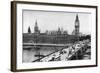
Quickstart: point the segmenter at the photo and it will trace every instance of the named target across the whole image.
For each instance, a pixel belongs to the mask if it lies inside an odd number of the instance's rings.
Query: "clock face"
[[[75,26],[79,26],[79,22],[75,22]]]

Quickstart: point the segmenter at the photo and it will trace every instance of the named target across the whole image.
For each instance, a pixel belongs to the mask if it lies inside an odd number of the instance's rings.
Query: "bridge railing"
[[[41,62],[57,61],[63,61],[64,60],[65,61],[70,60],[72,56],[76,55],[77,57],[77,52],[80,50],[82,53],[84,49],[83,47],[90,43],[89,40],[83,40],[85,41],[80,41],[65,48],[60,49],[62,50],[57,51],[45,56],[45,57],[38,59],[32,62],[40,61]]]

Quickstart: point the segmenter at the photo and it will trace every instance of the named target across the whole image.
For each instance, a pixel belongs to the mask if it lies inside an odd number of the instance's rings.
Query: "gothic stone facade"
[[[61,44],[74,43],[76,41],[77,41],[79,34],[79,24],[80,26],[79,21],[78,15],[76,15],[75,24],[75,26],[74,33],[70,35],[66,32],[68,31],[61,31],[61,30],[59,27],[57,31],[51,31],[53,32],[47,31],[44,33],[40,33],[40,31],[38,27],[37,21],[36,21],[34,29],[34,33],[31,33],[31,30],[29,26],[28,31],[28,33],[23,33],[23,42],[26,43],[48,43],[57,44]]]

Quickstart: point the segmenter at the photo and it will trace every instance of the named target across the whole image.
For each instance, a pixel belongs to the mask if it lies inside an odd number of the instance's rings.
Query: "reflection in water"
[[[37,49],[32,47],[32,48],[27,49],[29,48],[25,49],[23,49],[23,56],[22,54],[23,60],[22,58],[23,62],[31,62],[37,59],[38,59],[40,58],[34,55],[36,55],[40,53],[40,55],[44,55],[45,56],[49,54],[58,50],[62,49],[62,47],[41,47],[38,51]]]

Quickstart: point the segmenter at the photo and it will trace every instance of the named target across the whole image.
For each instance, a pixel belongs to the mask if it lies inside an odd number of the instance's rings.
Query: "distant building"
[[[76,15],[75,26],[75,35],[78,36],[79,36],[79,27],[80,25],[78,15]]]
[[[59,30],[48,31],[47,29],[45,33],[49,35],[64,35],[62,34],[68,35],[67,31],[64,30],[64,31],[60,28],[57,29]]]
[[[27,44],[30,40],[35,43],[46,43],[59,44],[63,44],[72,43],[76,41],[76,37],[80,36],[79,35],[79,24],[80,26],[79,21],[78,15],[76,15],[75,24],[75,28],[71,35],[69,35],[67,31],[63,30],[63,28],[58,28],[58,30],[54,30],[50,31],[46,30],[44,33],[40,33],[40,32],[37,21],[35,23],[34,29],[34,33],[31,33],[31,35],[29,35],[26,33],[23,34],[23,42],[27,42]],[[31,31],[29,26],[28,32],[29,31],[28,33],[32,32]]]

